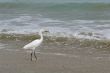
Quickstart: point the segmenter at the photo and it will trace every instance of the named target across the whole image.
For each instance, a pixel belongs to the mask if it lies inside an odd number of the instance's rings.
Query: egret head
[[[50,32],[46,29],[41,29],[40,32]]]

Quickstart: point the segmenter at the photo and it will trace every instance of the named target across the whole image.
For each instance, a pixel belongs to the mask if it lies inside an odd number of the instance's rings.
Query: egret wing
[[[35,40],[31,42],[23,47],[25,49],[29,49],[38,47],[41,43],[41,40]]]

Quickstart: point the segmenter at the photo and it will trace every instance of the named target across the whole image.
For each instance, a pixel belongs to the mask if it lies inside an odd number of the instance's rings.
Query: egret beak
[[[45,30],[47,31],[43,31],[47,33],[50,31]]]

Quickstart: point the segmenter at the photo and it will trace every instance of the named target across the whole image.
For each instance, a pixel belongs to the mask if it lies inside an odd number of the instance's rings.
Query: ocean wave
[[[96,40],[106,39],[106,38],[103,34],[92,32],[78,32],[80,33],[76,33],[75,35],[77,38],[90,39],[98,39]]]
[[[46,18],[41,15],[35,16],[34,17],[27,15],[21,15],[23,16],[19,16],[15,18],[5,20],[1,20],[0,23],[1,26],[0,33],[11,34],[9,33],[20,34],[29,34],[38,32],[41,28],[46,28],[50,31],[50,35],[49,33],[48,35],[64,37],[73,37],[73,36],[78,38],[93,39],[109,39],[109,37],[108,32],[110,31],[109,28],[109,20],[72,20],[66,21],[49,18]]]
[[[110,39],[109,37],[110,35],[108,33],[110,30],[109,31],[109,26],[110,20],[63,20],[48,18],[44,17],[41,15],[32,16],[28,15],[24,14],[26,15],[21,15],[13,18],[2,20],[0,20],[0,25],[1,25],[0,29],[0,33],[4,33],[8,34],[12,33],[19,34],[27,34],[36,33],[42,28],[47,28],[50,32],[52,34],[48,34],[51,35],[64,37],[70,37],[72,36],[80,38],[91,39]]]
[[[91,39],[86,39],[74,37],[69,38],[71,37],[62,37],[52,36],[48,36],[44,35],[44,44],[48,44],[46,43],[50,44],[48,43],[52,44],[61,45],[68,46],[81,47],[92,48],[96,48],[98,51],[98,49],[101,50],[109,50],[110,46],[110,40],[105,40],[107,39],[103,40]],[[24,34],[26,35],[22,34],[0,34],[0,40],[4,40],[19,41],[26,41],[30,42],[36,39],[39,39],[41,37],[39,35],[35,34]]]

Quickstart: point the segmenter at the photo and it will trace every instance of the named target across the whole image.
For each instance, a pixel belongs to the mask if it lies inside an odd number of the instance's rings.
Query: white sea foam
[[[65,20],[67,21],[55,19],[43,17],[42,15],[31,16],[29,15],[22,15],[14,18],[13,18],[5,20],[0,20],[0,25],[1,25],[0,29],[0,33],[14,33],[18,34],[22,33],[23,34],[34,33],[38,32],[41,28],[47,28],[49,31],[51,33],[47,35],[51,35],[56,36],[69,37],[70,35],[70,37],[74,36],[78,38],[94,39],[109,39],[110,35],[108,33],[110,32],[109,27],[110,27],[109,22],[110,24],[109,20]]]
[[[96,21],[92,20],[74,20],[71,22],[78,23],[84,24],[89,23],[94,23]]]

